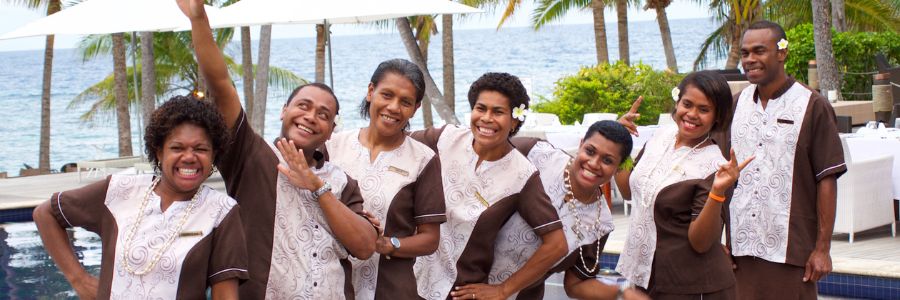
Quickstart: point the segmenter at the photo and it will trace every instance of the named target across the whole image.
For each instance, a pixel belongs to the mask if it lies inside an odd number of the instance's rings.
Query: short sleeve
[[[581,246],[579,250],[573,251],[571,255],[576,255],[574,263],[568,270],[576,275],[579,279],[586,280],[595,278],[601,269],[599,265],[597,253],[602,251],[609,236],[609,235],[607,234],[595,242]],[[585,268],[586,267],[594,269],[592,271]]]
[[[706,178],[699,181],[696,186],[695,190],[694,197],[691,208],[691,217],[692,221],[697,218],[705,206],[709,196],[715,176],[715,172]],[[726,197],[726,201],[731,198],[731,196],[733,193],[733,188],[729,188],[724,196]],[[726,206],[722,205],[724,211]]]
[[[512,137],[509,142],[521,153],[527,158],[531,150],[541,139],[536,138],[532,137]]]
[[[341,196],[339,200],[352,211],[362,216],[363,214],[363,204],[364,200],[359,189],[357,181],[348,176],[347,177],[347,182],[340,194]]]
[[[417,131],[410,133],[410,137],[424,144],[429,147],[436,152],[438,152],[437,146],[439,138],[441,134],[447,125],[442,126],[444,127],[438,128],[428,128],[424,130]]]
[[[517,204],[517,211],[521,216],[533,229],[536,235],[540,236],[549,232],[562,228],[557,211],[552,205],[548,195],[545,192],[538,172],[534,172],[527,181],[519,195],[519,200]]]
[[[248,266],[249,259],[246,244],[245,235],[240,214],[240,208],[238,204],[231,208],[226,216],[214,230],[212,234],[212,252],[210,256],[207,278],[209,285],[226,280],[236,278],[242,282],[249,279]]]
[[[811,124],[812,125],[810,134],[811,140],[809,155],[810,162],[817,182],[822,179],[833,174],[837,178],[847,171],[845,163],[843,150],[838,132],[836,126],[836,118],[832,107],[825,102],[826,100],[819,94],[813,93],[813,98],[810,104],[813,106],[810,116],[813,118]]]
[[[245,113],[242,109],[231,130],[232,140],[219,164],[217,166],[223,177],[230,178],[236,176],[240,169],[244,167],[243,165],[247,158],[253,154],[254,150],[259,148],[260,146],[267,147],[266,142],[257,134],[253,131],[248,121]]]
[[[445,200],[443,190],[440,159],[437,155],[434,155],[425,167],[417,179],[414,197],[414,217],[416,224],[435,223],[442,223],[446,221],[446,215]]]
[[[58,223],[64,228],[77,227],[82,227],[92,232],[99,233],[102,220],[103,212],[108,210],[105,206],[105,201],[111,177],[109,176],[104,180],[96,182],[77,189],[57,193],[51,196],[50,203],[51,213]]]

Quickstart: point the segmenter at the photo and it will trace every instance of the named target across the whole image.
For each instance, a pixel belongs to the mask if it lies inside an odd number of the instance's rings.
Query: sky
[[[12,6],[7,2],[0,2],[0,34],[4,34],[41,17],[41,13],[16,6]],[[666,10],[669,19],[685,19],[708,18],[710,15],[706,6],[693,1],[678,1],[671,4]],[[495,29],[502,11],[498,11],[472,15],[455,19],[454,30],[479,29]],[[0,51],[43,50],[45,40],[42,36],[9,40],[0,40]],[[315,30],[312,25],[275,25],[273,29],[273,39],[304,37],[315,37]],[[355,35],[396,32],[392,29],[379,29],[369,25],[336,25],[332,27],[333,35]],[[534,1],[523,1],[515,14],[503,27],[523,27],[530,26],[530,14],[534,7]],[[564,17],[551,25],[576,24],[591,24],[593,19],[590,10],[577,10],[570,12]],[[655,20],[656,16],[653,10],[644,11],[639,7],[629,9],[629,22]],[[55,43],[56,48],[75,48],[80,36],[56,36]],[[608,23],[615,23],[616,15],[614,9],[607,9],[605,16]],[[252,37],[257,37],[258,28],[252,28]]]

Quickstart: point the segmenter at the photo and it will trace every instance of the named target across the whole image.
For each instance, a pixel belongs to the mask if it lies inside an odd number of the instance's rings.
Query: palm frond
[[[591,9],[591,0],[540,0],[539,4],[532,13],[531,19],[533,28],[536,30],[552,22],[557,20],[566,15],[570,10],[577,9]]]
[[[698,55],[693,63],[693,69],[696,71],[706,66],[710,57],[721,57],[727,54],[727,46],[725,40],[725,36],[723,33],[726,29],[728,25],[726,24],[722,24],[717,29],[710,33],[701,45]],[[708,55],[710,50],[713,51],[712,55]]]

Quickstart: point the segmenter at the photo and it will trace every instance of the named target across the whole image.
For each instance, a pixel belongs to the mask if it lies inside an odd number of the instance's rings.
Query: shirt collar
[[[779,98],[785,93],[793,86],[796,81],[791,77],[787,77],[783,85],[774,92],[769,100],[774,100]],[[755,103],[759,103],[759,90],[758,85],[755,90],[752,98]]]

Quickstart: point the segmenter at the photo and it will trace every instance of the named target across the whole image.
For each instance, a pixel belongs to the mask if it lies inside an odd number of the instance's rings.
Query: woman
[[[214,171],[213,164],[219,161],[228,142],[229,136],[221,116],[210,103],[187,97],[174,97],[155,111],[147,127],[144,139],[146,155],[155,168],[156,175],[113,175],[102,181],[73,190],[58,193],[36,208],[33,215],[46,250],[82,299],[148,299],[205,299],[207,286],[211,286],[213,299],[237,299],[239,280],[247,280],[247,257],[239,207],[233,199],[202,184]],[[99,280],[86,272],[71,248],[64,228],[83,227],[100,235],[103,250]]]
[[[622,166],[631,151],[632,141],[627,129],[614,121],[599,121],[589,127],[574,158],[547,142],[532,138],[513,138],[512,143],[539,169],[542,183],[561,219],[567,243],[567,257],[558,263],[543,278],[549,277],[553,273],[565,271],[564,287],[568,297],[580,299],[614,299],[620,296],[630,299],[643,297],[634,290],[605,285],[593,279],[599,271],[599,254],[602,250],[610,233],[614,228],[612,216],[605,202],[601,198],[600,187],[609,181]],[[500,282],[524,264],[538,246],[537,239],[519,215],[514,215],[503,228],[499,234],[495,251],[495,258],[490,277],[490,282]],[[543,299],[544,283],[542,280],[517,294],[514,299]]]
[[[438,246],[441,225],[446,219],[439,160],[432,149],[406,135],[409,121],[419,107],[424,96],[425,84],[423,74],[414,63],[400,58],[381,62],[373,74],[360,110],[361,117],[369,120],[369,127],[335,133],[326,145],[331,161],[360,183],[360,189],[364,199],[363,207],[375,219],[382,221],[383,230],[377,240],[375,249],[377,254],[366,260],[351,259],[353,266],[352,276],[356,299],[418,299],[413,267],[416,257],[433,253]]]
[[[446,200],[447,222],[442,224],[439,248],[434,254],[417,259],[414,267],[419,295],[428,299],[504,299],[537,281],[565,254],[565,239],[557,214],[543,190],[537,170],[521,153],[514,151],[508,138],[520,128],[529,99],[519,79],[507,73],[486,73],[473,83],[467,95],[472,113],[469,128],[449,126],[412,133],[414,137],[435,150],[440,159],[443,190]],[[514,212],[518,212],[543,242],[529,261],[502,283],[495,285],[486,284],[493,259],[493,249],[497,233]]]
[[[735,297],[734,278],[728,256],[723,247],[715,246],[721,240],[723,204],[737,179],[740,171],[752,158],[738,165],[732,151],[730,160],[726,160],[719,149],[709,137],[711,132],[728,129],[732,106],[730,90],[725,79],[712,71],[701,71],[687,76],[672,93],[677,96],[676,110],[672,115],[678,127],[660,128],[646,144],[637,159],[633,170],[616,175],[625,199],[632,198],[635,204],[627,238],[616,270],[632,283],[647,290],[652,299],[731,299]],[[629,123],[635,116],[631,113],[623,117],[623,122]]]

